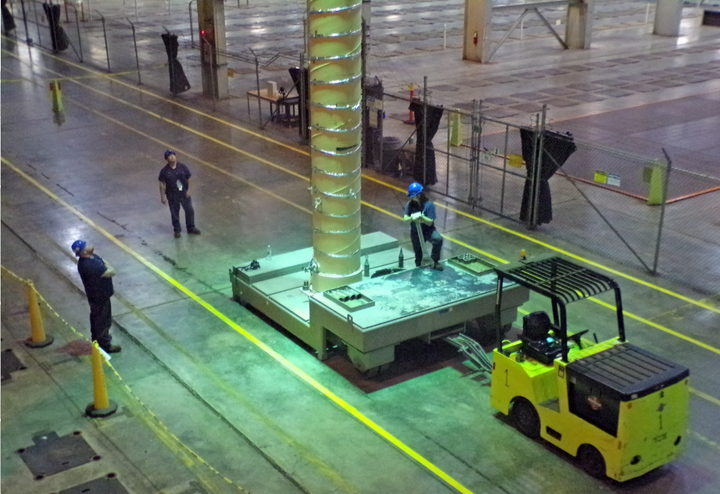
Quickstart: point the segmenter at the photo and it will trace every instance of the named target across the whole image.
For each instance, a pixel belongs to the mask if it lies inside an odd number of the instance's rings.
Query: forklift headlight
[[[635,465],[639,463],[641,460],[641,456],[639,455],[635,455],[630,462],[631,465]]]

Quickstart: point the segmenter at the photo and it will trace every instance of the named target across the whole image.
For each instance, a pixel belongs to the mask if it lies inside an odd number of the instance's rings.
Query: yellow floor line
[[[720,350],[714,347],[682,334],[642,317],[626,311],[623,311],[624,316],[635,320],[683,340],[698,346],[716,354],[720,355]],[[598,304],[611,310],[616,311],[616,307],[601,300],[594,298],[589,298]]]
[[[466,494],[472,494],[472,492],[446,473],[360,412],[293,364],[264,343],[252,335],[193,292],[123,243],[103,228],[14,165],[5,158],[0,158],[2,163],[17,173],[33,185],[107,238],[128,254],[152,271],[251,342],[297,377],[304,381],[343,409],[359,421],[459,492]]]
[[[653,284],[569,252],[516,231],[470,214],[458,210],[449,206],[436,202],[437,206],[448,210],[460,215],[533,243],[592,266],[673,297],[702,308],[720,314],[720,309]],[[137,87],[122,81],[113,81],[129,88],[186,110],[266,141],[307,156],[311,154],[295,146],[289,145],[234,124],[222,119]],[[373,177],[362,173],[362,177],[387,187],[404,193],[405,190]],[[76,68],[95,73],[91,69],[54,56],[50,54],[44,54],[50,58],[54,58]],[[178,124],[175,124],[185,129],[214,141],[226,147],[237,149],[213,138],[202,134]],[[295,175],[295,173],[260,158],[256,158],[261,162]],[[3,49],[3,52],[20,60],[15,54]],[[174,122],[149,112],[154,116],[173,124]],[[97,73],[97,78],[108,77],[108,74]],[[250,157],[254,155],[238,150],[237,151]],[[85,86],[94,91],[95,89]],[[117,98],[107,95],[113,99]]]
[[[707,394],[699,391],[693,388],[690,388],[690,392],[701,398],[714,404],[720,407],[720,399],[718,399]]]

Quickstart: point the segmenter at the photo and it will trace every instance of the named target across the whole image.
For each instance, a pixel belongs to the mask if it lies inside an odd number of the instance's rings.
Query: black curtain
[[[181,63],[177,60],[178,48],[179,44],[177,40],[177,35],[166,33],[161,35],[168,57],[169,65],[170,87],[171,93],[175,95],[189,90],[191,87],[188,80],[185,75]]]
[[[8,0],[2,0],[1,11],[2,9],[2,14],[3,28],[6,33],[16,28],[16,24],[15,23],[14,18],[10,11],[6,5]]]
[[[309,131],[310,113],[309,96],[309,74],[307,68],[292,67],[288,69],[294,85],[299,96],[299,117],[300,121],[299,128],[299,134],[303,139],[310,140]],[[288,94],[292,91],[289,89]]]
[[[53,52],[54,51],[58,52],[63,51],[69,47],[69,39],[63,28],[59,24],[60,21],[61,9],[60,5],[52,5],[44,2],[43,8],[48,20]]]
[[[551,193],[548,181],[555,173],[577,149],[572,137],[568,135],[564,135],[549,131],[545,131],[543,137],[543,153],[541,163],[541,168],[537,177],[539,181],[537,207],[536,225],[548,223],[552,220],[552,202]],[[527,129],[520,129],[523,160],[526,164],[527,179],[525,183],[521,207],[520,217],[521,221],[531,221],[533,216],[532,184],[535,176],[535,158],[538,154],[536,148],[535,134],[533,130]]]
[[[413,111],[416,128],[416,148],[413,175],[414,180],[425,186],[431,186],[437,183],[435,153],[432,141],[438,130],[444,109],[440,107],[429,106],[425,107],[418,99],[413,99],[409,106],[409,110]],[[427,125],[427,133],[423,127],[424,121],[423,114],[426,107],[427,109],[426,123]],[[427,143],[424,142],[427,137]]]

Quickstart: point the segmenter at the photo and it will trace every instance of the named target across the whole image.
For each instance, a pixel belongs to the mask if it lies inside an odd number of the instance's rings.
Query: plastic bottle
[[[271,261],[272,261],[272,252],[271,245],[268,245],[267,248],[267,253],[266,260]]]
[[[404,257],[402,248],[401,247],[399,252],[398,259],[398,268],[404,268]]]
[[[369,256],[366,256],[364,266],[364,270],[363,274],[365,277],[369,277],[370,275],[370,269]]]

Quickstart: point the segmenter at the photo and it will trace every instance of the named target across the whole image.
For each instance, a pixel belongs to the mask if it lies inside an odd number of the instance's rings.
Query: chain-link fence
[[[366,144],[381,149],[380,158],[371,162],[376,170],[422,183],[432,191],[526,226],[610,258],[640,266],[653,273],[657,272],[662,244],[665,212],[668,204],[720,190],[720,179],[672,166],[671,157],[645,157],[625,151],[578,140],[569,135],[548,130],[544,125],[545,114],[538,114],[534,127],[522,127],[485,116],[477,102],[471,114],[460,110],[449,110],[415,99],[385,94],[381,142]],[[720,244],[720,236],[705,232],[704,238],[711,243]],[[428,128],[428,149],[422,147],[424,128]]]

